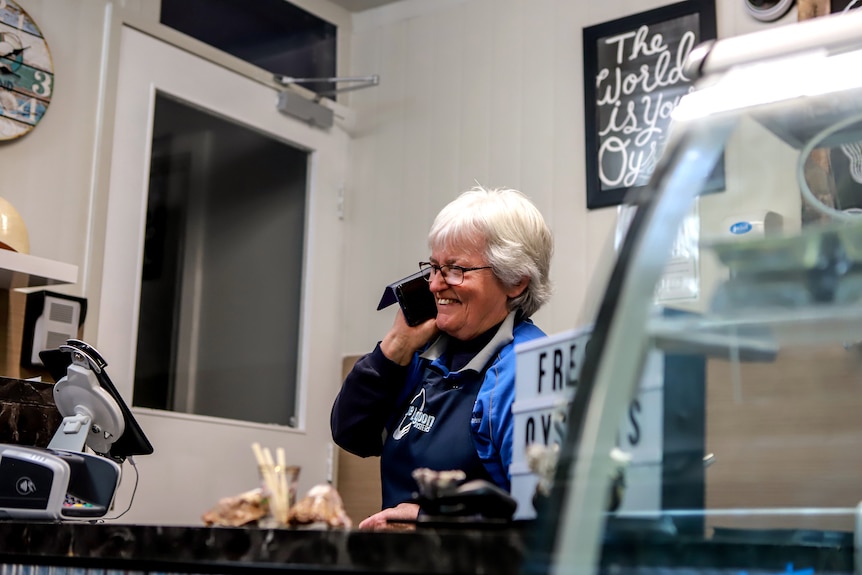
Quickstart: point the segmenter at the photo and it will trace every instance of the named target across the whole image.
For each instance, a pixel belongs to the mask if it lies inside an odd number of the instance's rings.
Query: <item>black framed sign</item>
[[[684,75],[684,65],[691,50],[700,43],[716,37],[715,0],[688,0],[583,29],[587,194],[587,209],[619,205],[629,190],[647,185],[667,139],[671,113],[681,98],[692,89],[692,80]]]
[[[848,11],[857,9],[862,8],[862,2],[855,0],[831,0],[830,5],[830,13],[836,13]]]

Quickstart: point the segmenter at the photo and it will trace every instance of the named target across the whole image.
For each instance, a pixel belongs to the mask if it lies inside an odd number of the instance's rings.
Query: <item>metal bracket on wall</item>
[[[339,93],[379,85],[379,76],[375,74],[370,76],[354,77],[304,78],[296,78],[279,75],[274,75],[274,80],[282,85],[287,86],[310,83],[353,83],[353,85],[317,93],[311,98],[305,97],[298,92],[286,90],[279,93],[277,108],[281,113],[292,116],[313,125],[324,129],[333,126],[333,111],[319,103],[322,98]]]
[[[330,128],[333,124],[334,111],[326,107],[291,90],[284,90],[279,93],[277,103],[277,110],[283,114],[288,115],[308,123],[309,125],[318,127],[324,129]]]
[[[329,96],[339,93],[375,86],[379,84],[379,75],[374,75],[355,77],[333,77],[311,78],[297,78],[280,75],[274,75],[275,81],[285,86],[296,84],[321,83],[355,83],[353,85],[322,92],[317,92],[317,100]]]

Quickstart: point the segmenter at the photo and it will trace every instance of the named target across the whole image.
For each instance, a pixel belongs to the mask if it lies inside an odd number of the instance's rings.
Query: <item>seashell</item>
[[[261,489],[254,489],[235,496],[226,497],[219,500],[215,506],[202,515],[202,519],[207,526],[241,526],[258,521],[268,513],[268,508]]]
[[[317,523],[325,523],[328,527],[337,528],[348,528],[352,527],[352,522],[344,510],[342,499],[336,489],[327,484],[318,484],[311,488],[304,497],[291,507],[286,522],[291,525],[307,525]]]
[[[453,494],[466,478],[466,473],[461,470],[451,470],[437,471],[426,468],[417,468],[412,472],[412,476],[417,483],[419,490],[419,496],[428,499],[434,499]]]

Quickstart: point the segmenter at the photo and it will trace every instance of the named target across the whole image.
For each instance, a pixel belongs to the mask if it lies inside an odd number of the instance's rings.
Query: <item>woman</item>
[[[550,293],[549,267],[553,249],[552,236],[539,210],[519,191],[507,189],[488,190],[478,187],[463,193],[438,214],[429,232],[430,259],[418,265],[428,272],[429,288],[436,298],[437,317],[411,328],[399,310],[390,330],[371,353],[358,360],[345,380],[332,408],[331,427],[335,443],[357,456],[381,456],[382,510],[358,524],[361,529],[385,529],[389,520],[412,520],[418,518],[419,506],[410,502],[417,487],[411,473],[418,468],[465,471],[468,480],[482,478],[509,491],[513,425],[511,407],[514,397],[515,345],[546,335],[528,319],[548,300]]]

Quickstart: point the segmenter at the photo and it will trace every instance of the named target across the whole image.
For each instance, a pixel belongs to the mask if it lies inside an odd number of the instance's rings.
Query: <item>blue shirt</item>
[[[424,350],[416,353],[408,366],[401,366],[387,359],[379,347],[359,360],[346,378],[332,408],[331,427],[334,441],[345,450],[363,457],[384,455],[381,464],[384,508],[412,499],[416,486],[411,474],[416,467],[440,468],[435,466],[464,465],[469,479],[488,478],[503,489],[510,490],[509,467],[512,455],[513,418],[511,411],[515,388],[515,345],[544,336],[544,332],[527,319],[521,319],[513,312],[508,315],[489,342],[461,369],[449,372],[447,350],[450,338],[443,334]],[[384,444],[401,433],[408,421],[414,442],[409,460],[403,461],[385,455]],[[420,390],[425,389],[425,403],[428,407],[428,377],[436,378],[435,400],[444,411],[436,413],[421,409]],[[440,390],[454,383],[459,393],[446,394]],[[469,405],[469,421],[462,406]],[[446,424],[436,418],[444,412]]]

